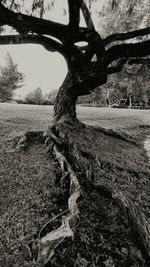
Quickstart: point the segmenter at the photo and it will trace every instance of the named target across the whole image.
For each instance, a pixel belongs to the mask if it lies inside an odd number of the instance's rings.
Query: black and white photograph
[[[150,0],[0,0],[0,267],[150,267]]]

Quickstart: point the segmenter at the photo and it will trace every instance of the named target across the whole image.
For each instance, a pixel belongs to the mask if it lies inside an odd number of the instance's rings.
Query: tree
[[[49,104],[54,105],[55,99],[57,94],[57,90],[53,89],[51,92],[45,95],[45,102],[47,100]]]
[[[33,43],[41,45],[50,52],[58,52],[65,58],[68,68],[68,73],[63,83],[58,92],[54,106],[54,123],[44,135],[48,149],[53,152],[61,168],[63,177],[61,182],[69,177],[69,182],[68,214],[64,216],[62,225],[52,235],[47,235],[46,238],[42,238],[39,255],[39,261],[46,263],[54,253],[55,248],[67,237],[74,237],[73,229],[79,215],[78,206],[79,197],[89,194],[92,191],[98,194],[102,194],[113,200],[118,208],[122,210],[128,223],[135,234],[135,240],[138,242],[148,267],[150,262],[150,231],[149,226],[144,216],[128,198],[123,196],[120,192],[110,185],[102,184],[99,186],[92,184],[93,170],[90,164],[91,156],[80,149],[78,145],[71,141],[72,135],[76,128],[82,127],[76,116],[76,102],[79,96],[87,95],[93,92],[96,87],[99,87],[107,82],[109,75],[121,71],[124,65],[131,60],[136,64],[146,59],[150,52],[150,39],[147,37],[150,32],[150,27],[141,28],[137,30],[128,31],[123,33],[110,33],[110,35],[103,37],[96,31],[92,18],[92,3],[90,0],[89,11],[87,4],[89,1],[79,0],[67,0],[68,6],[69,21],[67,25],[44,19],[44,10],[50,10],[55,1],[50,1],[48,6],[44,6],[44,1],[39,0],[31,1],[32,15],[28,9],[28,16],[18,11],[20,7],[16,1],[0,1],[0,26],[9,25],[19,33],[15,35],[0,35],[0,45],[5,44],[11,44]],[[34,133],[30,133],[23,140],[19,142],[19,146],[28,139],[32,140],[37,135]],[[81,175],[81,155],[83,155],[87,160]],[[81,10],[85,21],[85,26],[80,25],[81,18],[80,12]],[[113,1],[112,10],[117,7],[118,1]],[[80,192],[86,187],[88,188],[85,195]],[[36,9],[37,8],[39,16],[33,16]],[[82,46],[81,42],[85,42],[87,45]],[[111,136],[111,132],[106,132]],[[132,39],[132,43],[128,41]],[[85,181],[84,177],[88,178]],[[77,264],[80,266],[84,264]]]
[[[35,104],[34,99],[34,97],[33,92],[31,92],[27,94],[25,98],[25,102],[28,104]]]
[[[31,92],[28,94],[27,95],[25,99],[25,102],[30,104],[41,105],[43,102],[43,96],[42,91],[40,87],[36,88],[33,92]]]
[[[129,105],[132,101],[132,105],[140,105],[140,103],[144,105],[145,102],[146,106],[149,100],[148,96],[149,88],[149,69],[148,64],[147,64],[149,59],[147,59],[145,63],[137,65],[136,64],[126,65],[124,68],[122,72],[113,75],[113,76],[109,77],[107,84],[104,86],[106,89],[111,88],[110,92],[110,96],[111,100],[112,103],[121,100],[119,99],[124,99],[129,100],[124,104]]]
[[[144,1],[135,0],[131,2],[127,0],[123,2],[116,0],[112,1],[106,1],[103,10],[99,14],[100,17],[99,22],[98,30],[101,32],[102,36],[106,37],[106,33],[111,34],[115,32],[127,32],[132,29],[136,28],[140,28],[148,26],[149,17],[149,13],[147,8],[149,5],[149,1],[146,0]],[[108,78],[107,83],[104,87],[109,88],[111,87],[110,94],[111,102],[113,103],[117,100],[120,94],[120,98],[128,98],[132,88],[133,93],[132,97],[133,103],[136,102],[142,101],[142,95],[145,89],[143,88],[145,78],[144,77],[143,72],[139,73],[143,67],[147,73],[146,62],[143,62],[144,66],[140,68],[136,64],[128,65],[126,64],[121,73],[117,73],[116,75],[112,75]],[[139,36],[138,41],[142,40]],[[139,99],[138,101],[136,97],[138,95]],[[142,90],[141,87],[141,83],[142,81]],[[120,44],[117,41],[116,44]],[[132,71],[128,71],[129,68]],[[140,84],[138,76],[140,78]],[[112,79],[113,81],[113,87],[112,84]],[[126,91],[126,96],[124,95]],[[124,96],[122,97],[122,92]],[[116,21],[116,17],[118,18]],[[137,69],[139,68],[139,72]],[[103,90],[103,86],[102,89]]]
[[[24,79],[24,75],[20,72],[18,70],[18,65],[14,63],[12,58],[9,53],[7,53],[6,60],[6,65],[5,67],[1,67],[0,84],[0,101],[3,102],[11,100],[13,95],[14,91],[22,86],[22,83]]]

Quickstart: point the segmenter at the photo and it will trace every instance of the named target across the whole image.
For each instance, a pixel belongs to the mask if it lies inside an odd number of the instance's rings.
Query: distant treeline
[[[42,105],[53,105],[54,103],[55,98],[57,93],[57,90],[54,90],[49,93],[50,94],[43,95],[42,91],[40,87],[38,87],[38,88],[34,90],[35,91],[29,93],[24,99],[15,99],[16,102],[20,104],[25,104]]]

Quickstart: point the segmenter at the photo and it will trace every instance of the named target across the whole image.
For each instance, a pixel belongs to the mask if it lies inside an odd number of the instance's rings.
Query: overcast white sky
[[[43,94],[45,94],[54,89],[58,89],[64,79],[67,72],[67,67],[65,62],[63,58],[60,54],[56,53],[51,53],[46,50],[40,45],[35,45],[25,44],[27,45],[0,46],[0,64],[2,67],[6,63],[5,59],[7,50],[13,58],[14,62],[18,64],[18,69],[24,73],[25,77],[24,86],[16,91],[17,95],[25,96],[29,91],[32,91],[39,86],[42,88]]]

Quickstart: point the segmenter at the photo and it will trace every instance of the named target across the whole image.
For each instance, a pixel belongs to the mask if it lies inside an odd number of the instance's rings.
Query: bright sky
[[[65,61],[61,55],[57,53],[53,53],[49,52],[39,45],[25,44],[27,45],[0,46],[0,65],[2,66],[6,63],[5,59],[7,50],[13,58],[14,62],[18,64],[18,69],[25,74],[25,79],[23,88],[18,89],[15,93],[23,98],[26,94],[40,86],[44,95],[54,89],[58,89],[62,83],[64,79],[67,72],[67,67]]]

